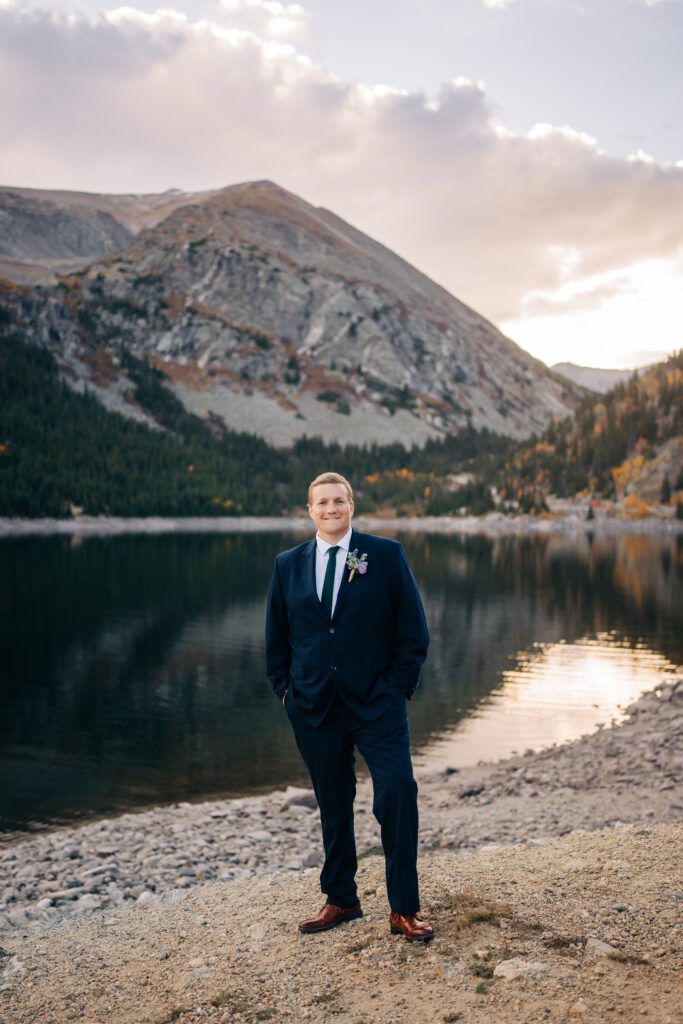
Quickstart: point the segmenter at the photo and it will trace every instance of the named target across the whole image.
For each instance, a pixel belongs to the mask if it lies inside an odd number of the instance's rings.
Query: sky
[[[191,191],[268,178],[317,205],[326,207],[388,246],[501,328],[509,337],[549,365],[565,360],[589,366],[629,368],[647,364],[683,347],[683,60],[683,0],[306,0],[211,0],[107,6],[106,0],[41,4],[28,0],[0,0],[0,184],[106,192],[160,192],[172,187]]]

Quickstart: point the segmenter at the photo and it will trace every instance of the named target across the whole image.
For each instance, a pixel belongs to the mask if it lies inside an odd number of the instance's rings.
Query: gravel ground
[[[87,1024],[165,1024],[170,1022],[324,1020],[399,1023],[410,1020],[491,1022],[649,1020],[672,1024],[682,1021],[683,900],[683,680],[645,695],[630,707],[625,721],[563,746],[465,770],[420,775],[422,912],[434,922],[438,936],[426,948],[389,935],[383,872],[368,782],[359,785],[357,823],[364,919],[317,936],[299,936],[295,924],[322,904],[318,882],[319,824],[311,793],[296,788],[246,800],[177,805],[63,830],[17,844],[0,855],[3,886],[0,921],[0,1024],[58,1024],[75,1019]]]
[[[437,928],[437,936],[427,947],[388,933],[382,860],[374,855],[362,860],[359,876],[365,918],[319,935],[298,935],[295,923],[317,905],[315,869],[168,892],[159,905],[128,905],[6,938],[0,1010],[3,1023],[56,1024],[76,1020],[86,1024],[201,1024],[205,1022],[298,1021],[396,1024],[409,1021],[517,1024],[538,1021],[649,1021],[671,1024],[681,1021],[683,950],[680,910],[683,897],[683,825],[664,824],[652,827],[622,826],[469,855],[434,853],[422,856],[423,909]]]

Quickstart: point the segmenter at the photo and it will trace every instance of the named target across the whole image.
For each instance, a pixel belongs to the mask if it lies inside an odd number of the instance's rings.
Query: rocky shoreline
[[[594,518],[588,519],[589,500],[550,499],[550,512],[543,515],[522,514],[509,517],[498,511],[479,516],[387,517],[366,515],[353,518],[356,528],[373,532],[427,532],[447,534],[482,533],[493,535],[524,533],[570,533],[583,534],[593,532],[604,534],[631,533],[675,534],[683,533],[683,520],[675,519],[673,507],[655,506],[642,518],[630,517],[623,504],[606,501],[592,504]],[[311,523],[307,516],[259,517],[254,516],[165,518],[157,516],[141,517],[79,516],[70,519],[44,518],[0,518],[0,537],[71,535],[75,536],[137,534],[194,533],[311,532]]]
[[[181,803],[65,828],[24,840],[0,852],[0,937],[58,922],[128,905],[160,905],[175,893],[213,882],[223,883],[281,873],[294,874],[321,864],[319,817],[312,791],[291,787],[262,796],[197,803]],[[418,771],[422,852],[471,853],[485,847],[489,852],[524,842],[543,846],[550,837],[642,823],[682,822],[683,818],[683,678],[644,695],[626,710],[625,720],[567,744],[461,770]],[[366,779],[359,782],[356,804],[356,829],[358,848],[365,856],[379,852],[379,831],[372,813],[371,783]]]

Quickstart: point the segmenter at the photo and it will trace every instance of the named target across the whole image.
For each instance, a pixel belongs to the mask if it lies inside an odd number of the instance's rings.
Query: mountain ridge
[[[521,439],[542,429],[551,418],[568,414],[584,391],[555,374],[505,336],[495,326],[387,248],[341,218],[264,179],[205,192],[116,197],[77,193],[69,200],[71,213],[87,208],[94,217],[110,216],[116,199],[137,231],[117,240],[111,234],[101,240],[108,250],[93,258],[87,251],[80,269],[57,274],[57,284],[41,283],[25,294],[34,311],[22,319],[27,338],[48,346],[74,386],[99,388],[98,397],[128,415],[135,415],[117,353],[120,345],[163,371],[169,387],[189,411],[205,418],[216,415],[229,429],[251,431],[282,448],[305,436],[346,443],[417,443],[474,426]],[[32,256],[28,241],[8,256]]]
[[[571,362],[563,362],[552,365],[551,370],[570,380],[574,383],[589,390],[603,395],[619,383],[624,383],[636,372],[640,373],[650,368],[653,364],[642,367],[630,369],[603,368],[582,366]]]

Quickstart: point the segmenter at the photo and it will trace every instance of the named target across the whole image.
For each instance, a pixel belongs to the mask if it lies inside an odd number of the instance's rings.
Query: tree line
[[[394,508],[401,514],[438,514],[466,506],[473,512],[484,511],[492,504],[488,488],[478,483],[454,490],[448,475],[467,468],[478,474],[490,470],[512,446],[507,438],[468,429],[456,436],[429,440],[424,447],[327,444],[316,438],[301,439],[286,451],[273,448],[256,436],[229,430],[216,417],[205,420],[191,414],[165,385],[163,373],[121,346],[118,356],[134,389],[133,400],[155,420],[160,430],[106,409],[93,394],[76,392],[60,377],[57,363],[48,349],[28,342],[6,314],[0,323],[0,516],[67,517],[80,510],[89,515],[160,516],[277,515],[302,509],[309,481],[322,470],[334,469],[346,475],[355,485],[358,512]]]

